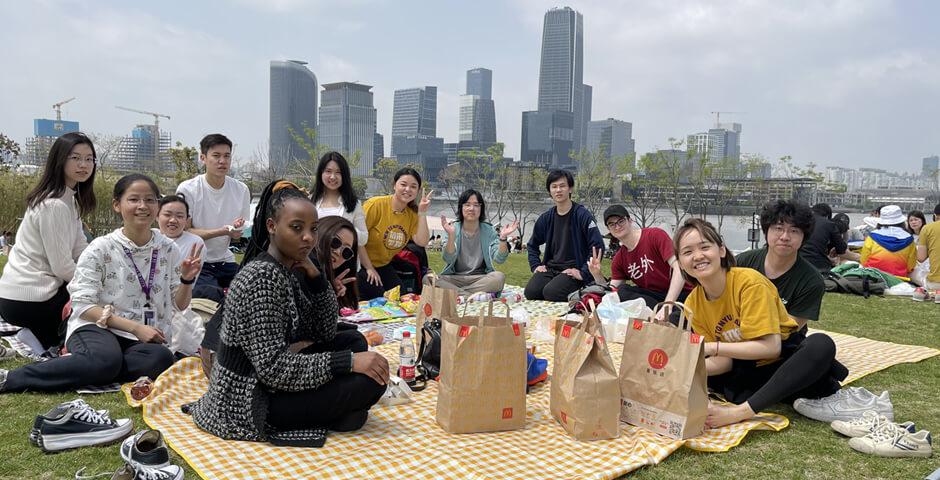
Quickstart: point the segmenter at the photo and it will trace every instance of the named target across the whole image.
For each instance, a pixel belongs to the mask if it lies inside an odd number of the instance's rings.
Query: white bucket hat
[[[887,205],[889,206],[882,207],[880,211],[880,217],[878,220],[879,225],[894,225],[904,223],[906,219],[900,207],[896,205]]]

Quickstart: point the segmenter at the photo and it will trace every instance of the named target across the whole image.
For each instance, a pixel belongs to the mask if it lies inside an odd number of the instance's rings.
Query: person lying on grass
[[[269,247],[238,272],[226,298],[218,351],[206,394],[190,408],[195,423],[202,429],[223,439],[265,441],[276,445],[321,446],[325,444],[327,430],[350,431],[359,429],[366,423],[369,409],[383,396],[389,377],[388,361],[378,353],[369,351],[365,338],[355,330],[337,331],[338,308],[335,291],[310,257],[317,240],[318,220],[314,204],[302,191],[287,188],[274,192],[265,214],[265,239],[257,239]],[[310,342],[305,348],[299,342]]]
[[[189,307],[193,285],[201,267],[201,250],[194,245],[183,260],[175,242],[151,227],[157,215],[159,191],[152,179],[138,173],[120,178],[114,186],[112,207],[123,218],[123,227],[92,241],[79,258],[73,279],[67,286],[73,303],[65,340],[69,355],[27,365],[12,371],[0,370],[0,391],[64,391],[87,385],[105,385],[115,382],[127,382],[144,375],[154,379],[173,364],[173,354],[164,344],[169,340],[164,334],[169,328],[173,314]]]
[[[796,322],[788,315],[774,285],[756,270],[735,267],[734,257],[712,225],[700,219],[689,219],[677,230],[674,240],[679,263],[686,281],[695,286],[684,304],[692,311],[692,328],[703,337],[709,388],[725,397],[732,405],[710,403],[706,424],[714,428],[742,421],[778,402],[804,398],[814,399],[829,396],[839,391],[841,385],[832,375],[836,349],[832,339],[824,335],[804,336]]]

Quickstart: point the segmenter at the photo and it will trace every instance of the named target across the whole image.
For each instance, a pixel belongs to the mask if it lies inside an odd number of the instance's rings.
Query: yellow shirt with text
[[[752,269],[734,267],[727,272],[725,290],[717,300],[707,300],[703,287],[697,286],[690,294],[685,303],[692,312],[692,325],[694,332],[703,336],[707,341],[736,342],[755,340],[768,334],[781,334],[781,341],[787,339],[791,333],[798,329],[796,322],[788,315],[775,286],[759,272]],[[771,363],[776,359],[758,360],[758,366]]]
[[[417,230],[418,220],[417,212],[408,207],[401,213],[395,213],[392,208],[392,199],[390,195],[369,198],[363,205],[368,233],[368,241],[365,247],[370,260],[376,268],[389,264],[394,256],[411,240]]]

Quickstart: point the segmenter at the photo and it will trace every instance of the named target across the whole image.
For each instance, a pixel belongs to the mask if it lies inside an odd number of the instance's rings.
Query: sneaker
[[[46,413],[35,417],[33,426],[30,433],[29,439],[30,443],[38,447],[41,428],[45,420],[54,420],[60,418],[70,407],[82,408],[89,405],[83,399],[79,398],[68,402],[61,403],[54,407]],[[97,410],[97,412],[103,415],[109,415],[107,410]]]
[[[841,434],[853,438],[865,436],[878,430],[885,425],[892,423],[886,417],[870,410],[863,413],[861,417],[851,421],[836,420],[831,423],[831,428]],[[913,422],[905,422],[900,424],[893,424],[913,434],[916,430]]]
[[[849,439],[849,446],[856,451],[883,457],[929,457],[932,453],[932,441],[930,432],[924,430],[914,433],[892,424],[887,424],[867,436]]]
[[[111,480],[183,480],[183,468],[175,465],[171,465],[159,468],[153,468],[142,466],[133,466],[129,464],[125,464],[113,473],[105,473],[88,475],[84,475],[85,468],[80,469],[75,475],[75,480],[88,480],[106,477],[110,477]]]
[[[159,430],[152,430],[148,429],[140,432],[124,440],[120,449],[120,455],[125,462],[134,466],[143,466],[151,468],[161,468],[169,465],[170,461],[169,454],[161,433]]]
[[[877,413],[886,416],[890,422],[894,420],[893,407],[890,398],[889,392],[885,391],[879,396],[868,398],[861,397],[859,392],[846,389],[841,389],[832,395],[818,399],[797,399],[792,406],[797,412],[808,418],[829,423],[839,420],[848,422],[860,417],[868,410],[873,410]]]
[[[37,440],[38,446],[47,452],[58,451],[78,447],[98,445],[113,442],[126,436],[132,431],[133,425],[130,419],[111,420],[107,412],[97,411],[83,402],[70,402],[67,407],[58,411],[54,411],[54,415],[61,413],[58,417],[44,418],[38,423],[39,433]]]
[[[921,287],[917,287],[912,296],[912,300],[920,302],[927,301],[932,301],[933,297],[930,292]]]

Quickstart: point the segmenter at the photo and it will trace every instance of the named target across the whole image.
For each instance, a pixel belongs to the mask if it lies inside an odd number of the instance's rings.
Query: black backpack
[[[422,326],[421,337],[417,360],[417,364],[419,368],[419,373],[429,380],[436,379],[440,373],[441,351],[441,320],[436,318],[430,318],[425,320]]]

